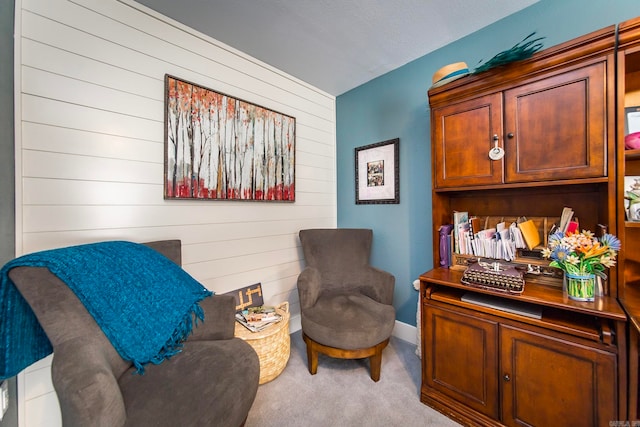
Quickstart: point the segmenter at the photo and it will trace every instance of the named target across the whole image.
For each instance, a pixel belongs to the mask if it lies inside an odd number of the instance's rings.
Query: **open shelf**
[[[640,149],[628,149],[626,150],[625,151],[625,159],[627,160],[631,160],[640,159]]]

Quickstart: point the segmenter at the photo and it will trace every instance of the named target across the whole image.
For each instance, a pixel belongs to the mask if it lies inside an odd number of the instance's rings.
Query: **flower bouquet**
[[[591,231],[585,230],[569,234],[558,232],[549,236],[548,248],[543,249],[542,256],[551,260],[550,266],[562,269],[565,275],[568,296],[573,299],[584,301],[593,301],[595,294],[595,275],[606,279],[605,269],[615,265],[617,253],[621,247],[620,241],[613,234],[604,234],[601,238],[597,239]]]

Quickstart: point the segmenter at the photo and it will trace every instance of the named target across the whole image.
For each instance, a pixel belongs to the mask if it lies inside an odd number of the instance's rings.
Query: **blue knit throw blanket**
[[[122,241],[109,241],[32,253],[12,260],[0,270],[0,358],[0,378],[5,379],[15,375],[28,366],[52,352],[52,346],[30,307],[8,277],[9,269],[19,266],[34,266],[47,268],[69,286],[94,318],[123,359],[131,361],[142,375],[146,363],[157,364],[179,352],[183,342],[191,332],[194,323],[204,319],[204,313],[198,303],[212,294],[178,265],[151,248],[140,244]]]

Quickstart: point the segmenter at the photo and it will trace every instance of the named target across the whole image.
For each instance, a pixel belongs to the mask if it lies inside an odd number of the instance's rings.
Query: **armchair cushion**
[[[395,311],[393,306],[380,303],[371,298],[356,291],[334,291],[323,293],[314,306],[306,309],[302,321],[302,330],[315,341],[338,348],[352,350],[371,347],[385,340],[391,335],[395,322]]]

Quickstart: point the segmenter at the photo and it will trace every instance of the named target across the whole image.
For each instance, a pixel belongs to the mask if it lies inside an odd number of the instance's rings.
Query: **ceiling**
[[[137,0],[137,2],[285,72],[332,95],[339,95],[535,3],[540,0],[249,0]]]

